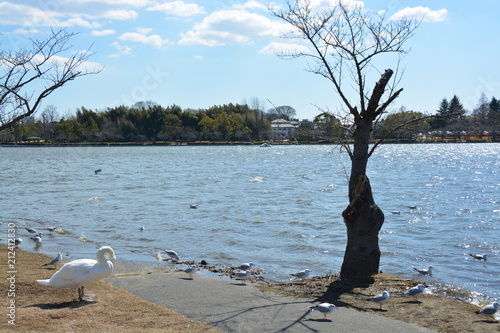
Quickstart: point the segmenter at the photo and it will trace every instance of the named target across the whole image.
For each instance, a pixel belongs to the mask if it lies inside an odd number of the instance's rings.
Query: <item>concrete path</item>
[[[371,313],[358,311],[344,307],[338,307],[328,315],[330,321],[324,320],[322,314],[318,312],[310,313],[309,307],[319,302],[283,296],[268,292],[261,292],[251,283],[245,285],[237,281],[197,275],[191,281],[188,275],[180,272],[165,272],[165,268],[132,265],[116,263],[113,277],[106,279],[109,283],[156,304],[161,304],[187,317],[219,328],[226,332],[248,333],[253,332],[287,332],[291,333],[318,332],[334,332],[338,333],[367,332],[373,333],[378,332],[434,332],[424,328]]]

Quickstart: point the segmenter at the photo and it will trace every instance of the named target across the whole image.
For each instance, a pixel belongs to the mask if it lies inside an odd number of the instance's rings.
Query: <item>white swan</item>
[[[96,260],[92,259],[80,259],[69,262],[63,265],[50,279],[44,280],[37,280],[37,282],[44,285],[62,288],[78,288],[79,300],[82,301],[84,297],[84,285],[91,283],[106,277],[112,273],[113,267],[111,260],[115,260],[114,252],[112,248],[108,246],[99,248],[96,254]]]

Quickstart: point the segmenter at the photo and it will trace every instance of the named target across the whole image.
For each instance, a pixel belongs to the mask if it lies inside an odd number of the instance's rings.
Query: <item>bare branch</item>
[[[83,68],[92,54],[89,49],[66,58],[62,56],[73,47],[67,43],[77,34],[68,32],[64,29],[55,31],[51,29],[51,34],[47,39],[41,40],[30,39],[31,45],[31,50],[22,49],[15,52],[11,51],[0,51],[0,64],[2,64],[0,76],[0,130],[8,128],[17,122],[35,113],[40,106],[43,99],[67,83],[81,76],[96,74],[102,71],[102,68],[90,70]],[[46,83],[41,90],[33,85]]]

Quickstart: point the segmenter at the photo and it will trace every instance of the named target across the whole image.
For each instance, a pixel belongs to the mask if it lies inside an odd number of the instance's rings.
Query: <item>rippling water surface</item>
[[[205,260],[210,264],[231,265],[251,261],[264,270],[266,279],[288,280],[290,273],[309,267],[316,276],[340,271],[347,234],[340,214],[347,204],[347,181],[350,165],[347,155],[334,146],[275,146],[268,148],[253,146],[183,147],[112,147],[0,148],[2,196],[0,203],[3,235],[9,222],[17,223],[19,236],[25,240],[20,247],[55,255],[56,251],[69,252],[72,258],[93,255],[97,246],[112,245],[120,259],[155,264],[158,248],[175,249],[183,260]],[[434,266],[434,276],[421,278],[428,283],[443,288],[460,288],[495,299],[500,297],[500,144],[428,144],[424,145],[387,145],[380,148],[370,160],[368,172],[377,204],[383,209],[386,219],[380,235],[381,271],[407,277],[417,277],[411,267]],[[51,226],[63,228],[69,234],[45,236],[42,247],[35,249],[23,227],[44,228]],[[487,262],[474,261],[467,253],[484,253],[490,256]],[[198,204],[198,209],[191,209],[189,204]],[[93,174],[96,169],[103,170],[97,175]],[[146,231],[137,230],[143,225]]]

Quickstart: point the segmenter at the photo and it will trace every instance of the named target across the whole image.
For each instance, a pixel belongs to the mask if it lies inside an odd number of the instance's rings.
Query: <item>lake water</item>
[[[323,145],[262,147],[256,146],[228,146],[116,147],[0,148],[0,172],[2,192],[0,207],[4,243],[8,223],[13,222],[18,226],[18,237],[24,238],[20,248],[54,255],[59,251],[70,254],[69,259],[94,256],[96,247],[110,244],[115,249],[118,259],[155,265],[158,248],[176,250],[182,260],[206,261],[210,264],[233,265],[250,261],[263,270],[265,279],[287,281],[290,273],[309,267],[313,276],[340,272],[347,235],[340,213],[347,205],[347,180],[350,167],[349,157],[335,146]],[[371,157],[368,170],[376,202],[383,209],[386,219],[380,234],[381,270],[391,274],[421,279],[440,290],[463,289],[475,296],[499,300],[500,293],[500,144],[426,144],[422,145],[384,145]],[[36,248],[23,227],[42,229],[52,226],[60,227],[68,233],[44,236],[42,247]],[[425,267],[434,265],[433,277],[418,277],[412,267]],[[490,255],[487,262],[473,260],[468,253],[484,253]],[[198,209],[191,209],[190,204],[198,204]],[[97,175],[93,174],[96,169],[103,170]]]

